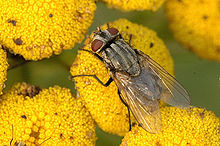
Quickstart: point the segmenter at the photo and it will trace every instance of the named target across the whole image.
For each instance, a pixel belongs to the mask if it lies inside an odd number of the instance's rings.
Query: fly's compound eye
[[[109,28],[107,29],[109,33],[113,36],[117,35],[119,33],[118,29],[114,28]]]
[[[100,40],[96,39],[91,43],[91,47],[94,52],[98,52],[101,47],[103,46],[103,42]]]

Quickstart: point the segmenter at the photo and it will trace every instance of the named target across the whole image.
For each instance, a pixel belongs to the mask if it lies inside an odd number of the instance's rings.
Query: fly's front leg
[[[120,98],[120,99],[125,106],[126,106],[128,111],[129,125],[129,131],[131,131],[131,124],[130,111],[128,104],[122,99],[121,94],[118,88],[118,94]]]
[[[110,76],[109,80],[105,83],[104,83],[95,75],[76,75],[71,77],[74,77],[72,78],[79,77],[84,77],[82,76],[92,77],[96,79],[100,84],[106,87],[110,85],[110,84],[113,80]],[[89,50],[82,49],[78,49],[80,50],[88,52],[92,54],[98,59],[103,62],[103,58],[97,54]]]
[[[96,79],[100,84],[106,87],[108,87],[113,80],[110,76],[109,80],[105,83],[104,83],[95,75],[76,75],[71,77],[74,77],[72,78],[79,77],[86,77],[84,76],[88,77],[92,77]]]
[[[103,62],[103,58],[96,53],[93,52],[89,50],[83,49],[79,49],[79,50],[88,52],[92,54],[98,59]]]

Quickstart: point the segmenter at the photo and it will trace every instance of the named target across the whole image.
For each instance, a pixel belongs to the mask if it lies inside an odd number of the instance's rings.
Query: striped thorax
[[[120,35],[118,30],[114,28],[108,28],[107,30],[99,31],[95,34],[94,38],[91,45],[93,51],[97,53],[101,52],[103,59],[103,60],[107,67],[108,68],[112,71],[118,71],[122,72],[127,73],[131,76],[138,76],[140,73],[140,67],[139,65],[137,56],[135,52],[124,40]]]

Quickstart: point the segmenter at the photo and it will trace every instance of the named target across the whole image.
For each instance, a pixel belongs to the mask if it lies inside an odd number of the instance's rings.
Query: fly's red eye
[[[118,34],[119,30],[118,32],[118,29],[114,28],[109,28],[107,29],[109,33],[113,36],[117,34]]]
[[[91,47],[94,52],[96,52],[103,46],[103,42],[100,40],[96,39],[91,43]]]

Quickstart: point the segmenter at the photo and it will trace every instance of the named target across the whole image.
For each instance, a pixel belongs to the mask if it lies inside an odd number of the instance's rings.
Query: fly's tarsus
[[[42,145],[42,144],[52,138],[50,137],[48,138],[39,144],[39,146]]]
[[[13,123],[12,126],[12,139],[10,141],[10,146],[11,146],[13,139]]]
[[[106,87],[108,87],[113,80],[110,76],[109,80],[105,83],[104,83],[95,75],[74,75],[76,76],[72,76],[72,78],[79,77],[92,77],[96,79],[100,84]]]

